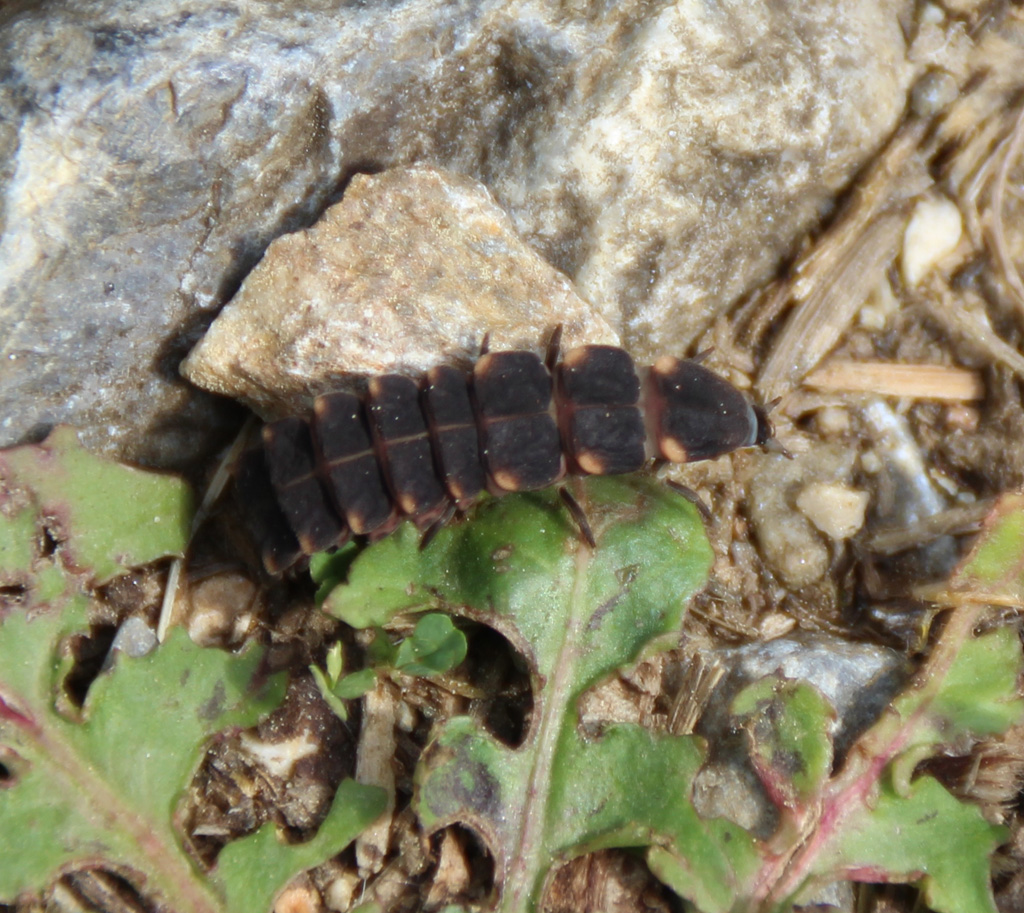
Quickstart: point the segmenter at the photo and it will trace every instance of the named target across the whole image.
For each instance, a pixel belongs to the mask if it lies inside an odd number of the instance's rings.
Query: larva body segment
[[[406,516],[423,529],[472,504],[484,489],[497,493],[536,490],[557,483],[566,473],[619,474],[640,470],[651,458],[682,462],[714,458],[739,448],[764,444],[774,433],[762,407],[750,403],[732,384],[695,362],[666,357],[640,372],[623,348],[593,345],[572,349],[550,371],[536,354],[524,351],[492,352],[481,357],[469,373],[447,366],[435,367],[418,382],[400,375],[372,378],[362,399],[348,392],[318,396],[311,420],[293,417],[264,425],[261,444],[243,455],[235,485],[261,546],[264,565],[271,574],[281,573],[306,555],[342,544],[352,535],[385,536]]]

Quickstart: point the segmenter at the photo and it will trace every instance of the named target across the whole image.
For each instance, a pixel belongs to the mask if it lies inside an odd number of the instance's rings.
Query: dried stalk
[[[833,361],[816,370],[806,378],[805,385],[820,392],[842,392],[865,393],[921,399],[932,399],[950,401],[969,401],[982,399],[986,391],[979,373],[966,369],[942,365],[900,364],[877,362]]]

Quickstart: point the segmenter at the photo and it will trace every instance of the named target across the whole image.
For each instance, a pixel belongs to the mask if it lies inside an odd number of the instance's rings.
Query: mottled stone
[[[850,485],[857,458],[857,453],[843,442],[816,444],[801,451],[796,459],[786,459],[780,455],[771,456],[750,483],[748,504],[751,523],[762,553],[771,569],[788,588],[797,589],[810,586],[823,578],[829,569],[831,558],[830,543],[804,513],[795,509],[803,492],[812,484]]]
[[[181,368],[191,383],[240,400],[266,417],[306,412],[314,395],[336,389],[352,376],[397,372],[419,373],[441,362],[468,362],[478,355],[485,334],[494,349],[523,348],[542,351],[554,326],[563,324],[563,345],[619,342],[616,334],[573,290],[570,282],[517,237],[510,220],[480,182],[423,165],[354,178],[342,199],[309,229],[277,238]]]
[[[142,5],[120,0],[53,0],[44,5],[8,4],[0,19],[0,445],[16,442],[61,420],[83,426],[91,444],[165,465],[178,464],[213,434],[222,416],[178,378],[178,363],[275,236],[311,224],[353,173],[424,161],[480,179],[489,187],[529,244],[567,275],[639,356],[684,349],[722,308],[771,275],[898,120],[916,64],[908,64],[901,22],[909,20],[910,0],[750,4],[746,0],[559,4],[535,0],[255,5],[229,0],[152,0]]]

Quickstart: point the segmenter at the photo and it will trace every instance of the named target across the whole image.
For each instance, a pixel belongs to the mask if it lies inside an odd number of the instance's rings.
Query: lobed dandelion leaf
[[[352,564],[347,584],[332,590],[324,607],[357,628],[383,625],[400,612],[440,609],[487,623],[504,634],[528,662],[534,689],[534,712],[524,744],[514,749],[502,744],[469,718],[455,718],[441,724],[424,752],[416,774],[415,810],[429,831],[458,821],[477,830],[493,855],[501,890],[500,909],[520,912],[537,908],[552,864],[602,847],[670,844],[696,817],[689,800],[693,773],[699,765],[700,750],[696,738],[652,734],[635,725],[614,725],[592,742],[578,732],[577,700],[586,689],[649,650],[674,642],[690,597],[706,583],[712,556],[700,519],[692,503],[648,479],[606,477],[583,480],[577,494],[595,533],[597,548],[587,548],[555,493],[545,492],[482,503],[472,522],[448,527],[422,552],[415,532],[407,529],[369,549]]]

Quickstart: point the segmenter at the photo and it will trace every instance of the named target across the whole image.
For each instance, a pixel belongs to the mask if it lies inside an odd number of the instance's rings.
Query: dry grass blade
[[[801,299],[774,346],[758,381],[759,392],[766,400],[785,394],[835,346],[869,293],[883,277],[898,247],[909,201],[931,184],[919,151],[926,124],[922,121],[911,121],[900,130],[859,185],[845,213],[796,268],[786,290],[789,297]]]
[[[712,693],[725,674],[726,670],[723,664],[715,658],[707,660],[697,651],[687,658],[683,679],[675,695],[669,715],[667,730],[675,735],[690,734],[704,710]]]
[[[249,443],[257,423],[254,416],[250,416],[237,436],[221,459],[197,509],[191,525],[191,536],[193,537],[208,517],[214,505],[219,500],[231,479],[235,464],[244,447]],[[170,568],[157,627],[157,638],[160,643],[165,640],[170,626],[175,622],[181,575],[183,563],[182,559],[174,559]]]
[[[1004,207],[1010,169],[1018,160],[1024,141],[1024,106],[1021,106],[1017,119],[1001,159],[993,184],[991,204],[991,241],[996,260],[1016,306],[1024,313],[1024,285],[1019,271],[1013,262],[1005,234]]]
[[[984,382],[977,372],[952,366],[874,362],[833,361],[816,370],[805,379],[806,386],[824,393],[841,392],[865,393],[891,396],[952,401],[967,401],[983,399],[985,392]]]
[[[984,304],[976,294],[963,291],[956,296],[945,283],[935,282],[921,299],[933,317],[953,333],[967,338],[995,362],[1002,364],[1020,377],[1024,379],[1024,358],[1018,350],[1001,339],[992,328],[984,309]]]
[[[957,506],[929,516],[916,523],[893,529],[879,530],[864,543],[870,551],[885,555],[893,555],[922,545],[945,535],[975,532],[995,504],[993,498],[970,504]]]

